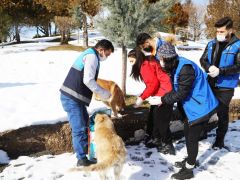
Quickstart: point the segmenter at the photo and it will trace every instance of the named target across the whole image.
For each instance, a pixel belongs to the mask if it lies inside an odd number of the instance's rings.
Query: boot
[[[87,157],[86,157],[82,159],[80,159],[77,161],[77,165],[78,167],[81,166],[88,166],[92,164],[96,164],[96,162],[91,161],[87,159]]]
[[[145,146],[148,148],[154,148],[160,146],[162,145],[160,144],[162,144],[160,139],[156,138],[152,139],[151,139],[145,143]]]
[[[165,154],[175,155],[176,153],[175,154],[175,149],[172,143],[168,143],[170,144],[163,144],[162,146],[158,146],[157,148],[158,152]]]
[[[181,180],[190,179],[194,177],[193,171],[194,165],[188,165],[186,162],[186,167],[185,165],[182,169],[181,168],[179,172],[172,175],[171,177],[172,179],[176,179]]]
[[[216,139],[212,146],[212,149],[216,150],[221,149],[225,147],[224,144],[224,138],[222,138],[216,137]]]
[[[186,159],[185,157],[183,161],[179,161],[175,162],[174,166],[178,168],[183,168],[185,165],[187,161],[187,157]],[[199,166],[200,166],[200,164],[198,160],[197,160],[194,167],[195,168]]]

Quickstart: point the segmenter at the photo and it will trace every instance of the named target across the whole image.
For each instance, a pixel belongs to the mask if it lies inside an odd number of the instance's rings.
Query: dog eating
[[[116,118],[120,118],[123,116],[118,112],[124,109],[126,105],[124,95],[121,89],[120,88],[115,82],[101,79],[97,79],[97,83],[103,88],[107,90],[111,93],[111,96],[108,101],[106,101],[102,100],[100,96],[98,94],[94,94],[95,99],[99,101],[103,101],[106,105],[110,107],[112,111],[112,115],[111,116]]]

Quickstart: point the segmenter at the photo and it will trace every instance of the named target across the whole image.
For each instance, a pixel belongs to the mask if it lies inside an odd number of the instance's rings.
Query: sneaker
[[[168,144],[167,144],[160,146],[157,147],[158,152],[165,154],[176,155],[175,149],[172,143]]]
[[[146,134],[145,135],[143,139],[143,143],[146,144],[152,139],[150,135]]]
[[[89,160],[85,157],[84,159],[80,159],[77,161],[77,165],[78,167],[81,166],[88,166],[92,164],[96,164],[97,163]]]
[[[193,168],[189,168],[183,167],[179,172],[172,175],[171,177],[172,179],[176,179],[181,180],[190,179],[194,177],[193,170]]]
[[[185,159],[183,161],[179,161],[175,162],[174,166],[178,168],[182,168],[185,167],[186,161],[187,163],[187,158],[183,158]],[[195,167],[195,168],[200,166],[200,164],[198,160],[197,160],[194,167]]]

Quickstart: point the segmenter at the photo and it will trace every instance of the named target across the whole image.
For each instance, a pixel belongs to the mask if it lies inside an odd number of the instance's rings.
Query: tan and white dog
[[[114,168],[114,172],[115,180],[120,180],[120,176],[126,156],[126,150],[125,145],[122,139],[116,133],[112,120],[105,114],[97,114],[95,118],[95,134],[94,139],[96,147],[96,151],[97,163],[86,167],[79,167],[70,169],[70,171],[98,171],[100,176],[100,180],[107,180],[107,175],[106,177],[107,172],[110,168]]]
[[[100,96],[98,94],[94,94],[95,99],[100,101],[100,100],[102,101],[108,106],[112,109],[112,117],[114,117],[119,118],[123,116],[117,112],[121,111],[126,107],[124,95],[121,89],[120,88],[115,82],[101,79],[97,79],[97,83],[103,88],[107,90],[111,93],[111,96],[108,101],[106,101],[102,100]]]

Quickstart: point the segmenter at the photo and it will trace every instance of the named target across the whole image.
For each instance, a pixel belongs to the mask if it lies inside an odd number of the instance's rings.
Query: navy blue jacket
[[[225,88],[232,89],[236,87],[238,85],[240,68],[240,40],[234,35],[233,35],[230,41],[226,46],[222,52],[219,65],[220,72],[219,76],[216,77],[216,80],[215,87],[220,88]],[[218,43],[216,39],[210,41],[207,46],[200,60],[201,65],[205,70],[207,73],[210,66],[213,65],[216,60],[216,55],[218,52]]]
[[[83,79],[84,71],[84,67],[83,58],[88,54],[95,54],[98,59],[98,66],[95,78],[95,80],[97,80],[100,63],[99,64],[99,59],[97,51],[93,48],[89,48],[83,52],[82,53],[76,60],[70,69],[66,78],[60,90],[63,94],[71,98],[77,102],[83,103],[84,104],[88,106],[90,104],[93,92],[84,84]]]

